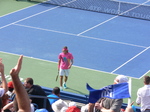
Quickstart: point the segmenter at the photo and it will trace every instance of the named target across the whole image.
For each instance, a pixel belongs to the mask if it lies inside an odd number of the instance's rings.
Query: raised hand
[[[0,58],[0,70],[1,74],[5,75],[4,74],[4,66],[2,62],[2,58]]]
[[[22,54],[19,58],[17,63],[15,67],[11,69],[10,74],[11,76],[16,75],[18,75],[21,69],[23,57],[23,56]]]

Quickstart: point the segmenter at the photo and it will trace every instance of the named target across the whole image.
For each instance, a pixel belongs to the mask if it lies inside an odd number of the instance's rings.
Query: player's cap
[[[66,48],[61,49],[64,51],[68,51],[68,49]]]

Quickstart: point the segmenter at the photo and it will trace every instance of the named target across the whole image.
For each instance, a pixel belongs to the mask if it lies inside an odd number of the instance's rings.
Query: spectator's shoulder
[[[44,91],[40,85],[33,85],[33,88],[39,91]]]
[[[42,87],[38,85],[34,85],[35,91],[40,95],[46,96],[45,92],[42,88]]]

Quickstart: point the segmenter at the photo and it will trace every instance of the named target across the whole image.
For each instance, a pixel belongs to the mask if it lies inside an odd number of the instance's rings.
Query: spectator
[[[123,99],[114,99],[106,98],[103,98],[99,99],[97,103],[94,104],[90,103],[89,102],[88,112],[93,112],[95,106],[95,111],[98,112],[102,111],[103,112],[107,111],[108,112],[120,112],[121,107],[123,102]],[[128,82],[128,78],[126,76],[122,75],[119,75],[115,78],[114,83],[114,84],[123,83],[124,82]]]
[[[14,88],[13,86],[13,82],[11,81],[7,83],[8,89],[8,91],[3,95],[2,99],[3,103],[3,107],[7,105],[8,103],[12,101],[15,96],[13,92]]]
[[[9,103],[9,98],[8,94],[5,93],[2,97],[2,107],[3,107]]]
[[[58,87],[54,87],[56,88],[53,88],[52,94],[51,94],[46,97],[49,97],[55,98],[57,99],[52,99],[50,98],[49,101],[51,105],[60,98],[60,88]]]
[[[14,101],[13,101],[9,103],[3,107],[2,112],[12,112],[16,111],[14,107]],[[31,111],[29,112],[34,112],[35,108],[33,104],[31,103],[30,102]],[[18,109],[18,108],[17,107],[17,109]]]
[[[133,102],[130,104],[128,104],[125,110],[125,112],[136,112],[136,108],[133,104],[135,102]]]
[[[23,56],[19,56],[21,57],[18,59],[18,61],[17,65],[13,68],[11,69],[10,73],[14,87],[14,88],[16,95],[16,99],[18,103],[18,111],[16,112],[31,112],[30,102],[29,99],[28,95],[21,82],[19,78],[19,73],[21,69]]]
[[[78,107],[74,106],[70,106],[66,111],[67,112],[80,112],[80,109]]]
[[[5,94],[8,90],[7,84],[4,74],[4,64],[2,63],[2,59],[0,59],[0,71],[1,81],[0,94],[0,112],[2,108],[4,105],[4,104],[5,101],[1,99],[3,98],[1,97],[5,97]]]
[[[8,89],[7,93],[9,97],[9,102],[13,101],[13,100],[15,97],[14,89],[13,82],[11,81],[7,83],[8,87]]]
[[[150,112],[150,77],[148,76],[144,76],[144,86],[143,87],[138,89],[137,93],[137,97],[136,101],[137,105],[141,105],[141,112]]]
[[[89,105],[88,104],[81,107],[81,112],[88,112],[88,107]]]
[[[33,95],[46,96],[46,95],[43,89],[38,85],[34,85],[33,79],[31,78],[26,78],[24,82],[24,85],[26,90],[29,95]],[[32,102],[33,103],[37,104],[39,109],[45,108],[50,112],[52,111],[51,106],[48,100],[49,99],[37,98],[31,98]],[[44,105],[45,103],[46,100],[46,105]]]
[[[65,112],[80,112],[80,108],[78,108],[75,102],[71,102],[70,101],[69,106],[66,110]]]
[[[72,54],[68,52],[68,49],[66,45],[62,50],[62,54],[61,52],[58,57],[59,58],[58,65],[58,69],[60,77],[60,90],[63,90],[62,86],[62,84],[65,90],[67,88],[66,83],[68,79],[69,73],[69,71],[73,63],[73,55]],[[63,76],[65,76],[64,83],[63,82]]]
[[[101,112],[99,111],[103,112],[107,111],[108,112],[117,112],[113,110],[108,110],[103,107],[103,103],[105,102],[102,102],[106,99],[101,99],[100,104],[99,102],[95,103],[95,109],[96,107],[95,112]],[[131,104],[127,105],[126,109],[124,110],[123,108],[122,110],[120,106],[120,110],[117,111],[120,112],[136,112],[135,106],[133,104],[134,102],[131,103]],[[115,104],[119,105],[116,103],[113,104],[115,108]],[[83,111],[81,112],[85,112],[87,111]],[[108,105],[107,103],[106,105]]]
[[[10,97],[12,94],[14,89],[13,84],[13,82],[11,81],[7,83],[8,89],[7,93]]]
[[[3,107],[2,112],[13,112],[14,111],[13,108],[13,102],[11,102],[9,103]]]
[[[61,111],[63,108],[67,109],[68,108],[68,104],[64,101],[60,99],[56,101],[52,104],[52,108],[54,112],[63,112]]]

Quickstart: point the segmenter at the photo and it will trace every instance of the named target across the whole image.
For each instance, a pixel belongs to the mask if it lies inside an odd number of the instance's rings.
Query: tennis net
[[[109,0],[48,0],[46,1],[39,1],[41,2],[50,4],[55,5],[63,6],[65,7],[81,9],[83,10],[94,11],[98,12],[111,14],[116,15],[129,17],[141,19],[150,20],[150,5],[145,5],[150,1],[147,1],[141,4],[135,3],[131,3],[119,1]],[[34,1],[36,0],[31,0]]]

